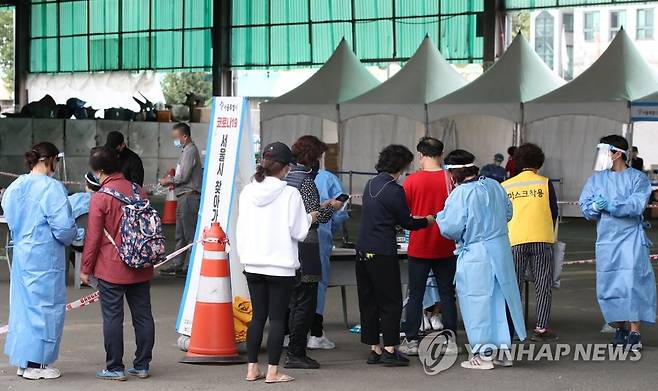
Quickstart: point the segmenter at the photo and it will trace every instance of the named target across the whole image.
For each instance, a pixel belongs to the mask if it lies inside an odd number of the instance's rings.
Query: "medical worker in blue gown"
[[[511,358],[503,352],[511,347],[511,338],[506,309],[510,313],[514,328],[520,340],[524,340],[526,336],[521,302],[508,235],[507,222],[512,218],[512,207],[505,191],[497,181],[478,176],[478,168],[474,166],[475,157],[465,150],[454,150],[444,160],[457,186],[446,200],[445,208],[437,215],[437,224],[445,237],[456,241],[458,258],[455,278],[457,294],[468,341],[474,354],[470,360],[463,362],[461,366],[468,369],[493,369],[495,365],[512,366]],[[494,346],[499,352],[492,361],[489,355]]]
[[[4,353],[10,357],[10,363],[18,367],[18,375],[28,379],[51,379],[60,377],[60,371],[48,366],[57,360],[64,322],[66,297],[65,282],[65,247],[75,239],[77,232],[66,190],[60,182],[52,178],[57,166],[59,152],[53,144],[45,142],[36,145],[24,156],[30,173],[19,177],[8,187],[2,200],[2,204],[13,241],[13,263],[11,272],[9,328]]]
[[[580,204],[582,212],[587,220],[597,220],[596,262],[597,299],[605,321],[616,329],[612,344],[626,346],[634,351],[639,351],[642,347],[640,336],[640,323],[654,324],[656,317],[656,283],[649,255],[651,243],[644,230],[643,214],[651,193],[651,186],[646,174],[627,166],[626,152],[629,146],[625,138],[617,135],[602,138],[598,147],[598,155],[595,167],[596,173],[589,178],[580,196]]]
[[[311,329],[307,347],[310,349],[335,349],[335,343],[328,339],[323,328],[323,317],[330,270],[330,258],[333,248],[333,235],[342,228],[343,223],[347,218],[347,211],[339,210],[334,212],[332,218],[329,222],[319,225],[318,232],[322,272],[322,276],[318,286],[318,292],[316,312]],[[317,167],[312,170],[317,173],[314,180],[319,193],[321,203],[334,199],[344,192],[343,187],[339,179],[331,172],[324,170],[319,170]]]

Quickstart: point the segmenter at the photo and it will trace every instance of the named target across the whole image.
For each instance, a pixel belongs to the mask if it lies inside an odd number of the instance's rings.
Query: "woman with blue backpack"
[[[92,149],[89,160],[91,169],[99,180],[101,187],[91,198],[83,255],[81,278],[84,283],[89,283],[90,276],[97,278],[103,321],[103,333],[106,352],[106,368],[96,373],[97,378],[109,380],[126,380],[126,372],[123,362],[123,339],[124,295],[130,308],[137,347],[132,367],[127,374],[141,378],[148,377],[155,336],[155,327],[151,309],[150,282],[153,276],[153,265],[164,258],[164,239],[157,214],[149,205],[145,192],[137,185],[128,181],[120,171],[120,164],[115,150],[103,147]]]

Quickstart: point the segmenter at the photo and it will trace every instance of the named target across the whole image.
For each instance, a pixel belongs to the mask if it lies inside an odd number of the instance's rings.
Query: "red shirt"
[[[505,169],[508,174],[510,178],[516,176],[517,174],[515,164],[515,162],[511,156],[507,161]]]
[[[103,229],[107,230],[119,247],[121,243],[121,236],[119,232],[119,228],[123,213],[122,209],[123,203],[107,194],[99,192],[92,194],[91,198],[83,252],[81,272],[92,275],[104,281],[116,284],[133,284],[148,281],[153,277],[153,267],[139,269],[129,267],[119,258],[118,251],[105,235]],[[113,189],[128,196],[132,196],[133,192],[131,183],[120,172],[110,176],[103,181],[102,186]],[[147,199],[146,193],[140,189],[141,198]]]
[[[407,203],[413,216],[421,216],[434,215],[443,210],[451,185],[449,174],[445,171],[421,171],[409,175],[405,180],[403,185],[405,192]],[[437,223],[430,226],[410,233],[410,241],[407,254],[412,257],[427,259],[447,258],[454,255],[455,243],[441,236]]]

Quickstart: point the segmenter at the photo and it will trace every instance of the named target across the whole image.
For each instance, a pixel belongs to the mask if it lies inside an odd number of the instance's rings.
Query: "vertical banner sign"
[[[236,296],[248,297],[248,292],[240,264],[235,249],[235,225],[237,217],[237,204],[238,194],[249,181],[255,169],[254,154],[252,140],[252,132],[249,125],[249,106],[247,100],[241,97],[214,97],[206,151],[201,199],[195,235],[195,241],[202,238],[204,228],[209,226],[211,222],[219,222],[229,238],[232,294]],[[181,301],[176,328],[179,333],[189,336],[191,332],[204,246],[198,242],[192,249],[186,283]]]

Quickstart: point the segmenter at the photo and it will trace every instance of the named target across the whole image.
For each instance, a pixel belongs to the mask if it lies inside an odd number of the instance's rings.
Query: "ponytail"
[[[254,179],[258,182],[260,183],[261,182],[265,179],[265,169],[262,165],[258,164],[256,168],[256,172],[254,175]]]
[[[261,163],[256,167],[256,173],[254,174],[254,178],[257,182],[261,182],[268,176],[274,176],[279,174],[287,165],[282,163],[267,159],[261,159]]]
[[[53,160],[59,155],[59,151],[57,147],[53,144],[49,142],[42,142],[33,146],[32,150],[29,151],[24,154],[25,164],[27,169],[31,171],[38,163],[39,161],[43,161],[50,165],[51,169],[53,168]]]

